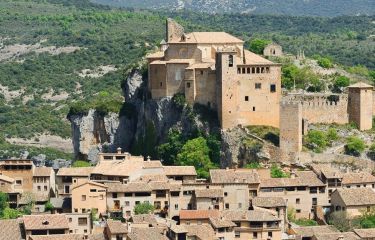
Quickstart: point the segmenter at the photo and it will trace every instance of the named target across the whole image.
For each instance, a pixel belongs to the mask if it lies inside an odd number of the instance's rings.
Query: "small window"
[[[78,225],[81,226],[86,226],[88,222],[87,219],[88,218],[78,218]]]
[[[201,70],[200,73],[202,76],[204,73],[204,71]]]
[[[116,193],[112,193],[112,198],[117,198],[118,196],[118,194]]]
[[[240,232],[236,231],[235,232],[235,238],[240,238]]]
[[[228,193],[226,192],[224,192],[224,196],[227,197],[228,195]]]
[[[90,189],[90,192],[97,192],[97,189]]]
[[[164,86],[163,85],[162,81],[161,83],[160,81],[160,87]]]
[[[258,233],[257,232],[253,232],[253,239],[257,239],[258,237]]]
[[[249,96],[245,96],[245,101],[249,101]]]
[[[301,213],[301,209],[296,209],[296,213]]]
[[[229,55],[229,59],[228,57],[229,61],[228,67],[229,65],[229,67],[233,67],[233,61],[234,63],[233,59],[233,55]]]
[[[190,88],[191,85],[190,82],[187,82],[186,86],[188,87],[186,88]]]
[[[256,111],[256,109],[257,108],[253,107],[253,111]]]
[[[225,209],[229,209],[229,203],[225,203]]]
[[[175,210],[178,210],[179,209],[178,204],[175,204]]]
[[[270,92],[273,92],[271,93],[276,92],[276,85],[275,84],[271,84],[270,87]]]
[[[71,223],[72,222],[72,218],[69,218],[69,222]]]
[[[241,209],[242,207],[242,203],[238,203],[238,209]]]
[[[237,73],[240,74],[241,72],[241,68],[237,68]]]
[[[125,201],[125,206],[130,206],[130,202],[129,201]]]
[[[244,68],[242,68],[242,74],[245,74],[246,73],[246,69]]]
[[[81,198],[82,201],[86,201],[86,195],[82,195]]]
[[[198,220],[197,223],[197,225],[202,225],[202,221]]]
[[[300,204],[300,199],[298,197],[296,200],[296,204]]]
[[[247,74],[250,74],[250,68],[247,68]]]
[[[39,191],[41,191],[41,186],[38,186],[37,189]]]
[[[268,237],[272,238],[272,232],[268,232]]]
[[[261,89],[261,83],[255,83],[255,89]]]
[[[48,190],[47,186],[44,186],[44,191],[47,191]]]
[[[22,180],[16,180],[16,185],[22,185]]]

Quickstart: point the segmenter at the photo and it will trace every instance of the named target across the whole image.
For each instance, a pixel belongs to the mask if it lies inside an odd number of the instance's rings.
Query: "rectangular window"
[[[296,204],[300,204],[300,199],[298,197],[296,200]]]
[[[37,190],[40,191],[41,191],[41,186],[37,186]]]
[[[234,64],[233,55],[229,55],[229,65],[228,63],[229,67],[233,67]]]
[[[276,92],[276,85],[275,84],[271,84],[270,87],[270,92],[273,92],[271,93]]]
[[[257,108],[253,107],[253,111],[257,110],[255,109]]]
[[[90,192],[97,192],[97,189],[90,189]]]
[[[258,233],[257,232],[253,232],[253,239],[257,239],[258,237]]]
[[[47,186],[44,186],[44,191],[47,191],[48,190]]]
[[[124,193],[125,197],[132,197],[132,193],[125,193],[125,195]]]
[[[229,209],[229,203],[226,203],[225,205],[225,209]]]
[[[186,86],[188,87],[186,88],[190,88],[191,85],[190,82],[187,82]]]
[[[240,232],[236,231],[235,232],[235,238],[240,238]]]
[[[175,204],[175,210],[178,210],[178,204]]]
[[[99,200],[103,200],[104,199],[104,195],[102,194],[99,196]]]
[[[249,101],[249,96],[245,96],[245,101]]]
[[[271,238],[272,238],[272,232],[268,232],[268,237]]]
[[[86,195],[82,195],[81,198],[82,201],[86,201]]]
[[[16,185],[20,186],[21,184],[22,186],[22,180],[16,180]]]
[[[224,192],[224,196],[227,197],[228,195],[228,193],[226,192]]]
[[[160,81],[160,87],[164,86],[163,85],[162,81],[161,83]]]
[[[159,201],[155,201],[154,204],[154,208],[157,210],[161,209],[161,202]]]
[[[112,193],[112,198],[117,198],[118,196],[118,194],[116,193]]]
[[[78,218],[78,225],[81,226],[86,226],[88,222],[87,219],[88,218]]]
[[[129,201],[125,201],[125,206],[130,206],[130,202]]]
[[[242,203],[238,203],[238,208],[241,209],[242,207]]]
[[[67,185],[65,185],[64,188],[64,193],[66,193],[66,194],[70,193],[70,187]]]
[[[255,89],[261,89],[261,83],[255,83]]]

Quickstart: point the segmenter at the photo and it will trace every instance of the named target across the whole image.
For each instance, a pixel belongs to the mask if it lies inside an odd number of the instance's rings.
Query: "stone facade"
[[[279,102],[281,95],[281,66],[244,49],[244,41],[223,32],[202,32],[184,33],[182,27],[172,20],[167,19],[167,44],[163,44],[162,51],[148,55],[149,81],[149,88],[153,99],[159,99],[165,97],[171,97],[178,93],[184,94],[190,106],[198,103],[217,110],[222,129],[226,129],[241,125],[266,125],[279,127]]]
[[[264,48],[263,53],[264,56],[275,57],[281,56],[283,55],[282,48],[279,44],[274,43],[270,43]]]

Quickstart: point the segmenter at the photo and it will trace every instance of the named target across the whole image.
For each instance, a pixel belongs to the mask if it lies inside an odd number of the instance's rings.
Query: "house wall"
[[[80,234],[90,234],[92,229],[91,222],[90,214],[88,213],[67,213],[66,216],[69,222],[69,233]]]
[[[89,183],[77,187],[72,189],[72,212],[75,213],[84,213],[89,211],[92,209],[98,209],[98,214],[107,212],[106,211],[106,188],[102,187]],[[92,192],[90,191],[91,189],[96,190],[96,192]],[[83,196],[86,196],[86,200],[84,200]]]

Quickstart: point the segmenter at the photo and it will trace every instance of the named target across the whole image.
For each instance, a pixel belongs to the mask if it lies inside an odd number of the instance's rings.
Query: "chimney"
[[[121,154],[122,152],[122,148],[120,147],[118,148],[117,149],[117,154]]]

